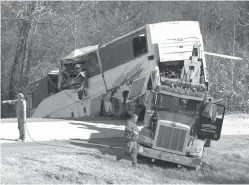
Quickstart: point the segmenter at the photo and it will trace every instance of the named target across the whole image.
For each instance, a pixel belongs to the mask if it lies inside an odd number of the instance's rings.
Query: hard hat
[[[21,97],[19,98],[24,99],[24,95],[22,93],[18,93],[18,97]]]

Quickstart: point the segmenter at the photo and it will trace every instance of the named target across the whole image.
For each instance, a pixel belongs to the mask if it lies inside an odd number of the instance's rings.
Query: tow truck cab
[[[176,88],[172,88],[165,86],[161,86],[155,91],[151,91],[147,92],[148,104],[147,102],[144,124],[139,134],[138,147],[138,154],[152,158],[171,162],[192,167],[197,167],[202,164],[204,147],[206,140],[219,140],[225,111],[225,107],[222,105],[208,101],[206,94],[202,92],[194,92],[188,89]]]

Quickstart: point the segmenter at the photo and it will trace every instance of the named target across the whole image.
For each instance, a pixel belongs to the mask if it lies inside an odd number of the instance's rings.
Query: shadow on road
[[[16,141],[16,139],[3,138],[0,138],[0,140],[11,141]]]
[[[124,132],[125,131],[117,129],[117,125],[109,122],[105,123],[95,123],[92,125],[91,125],[88,123],[80,122],[82,123],[69,122],[69,124],[76,125],[80,126],[77,128],[87,129],[97,131],[97,133],[91,133],[90,138],[88,139],[105,138],[110,138],[117,137],[123,138]],[[109,125],[107,124],[109,123]]]
[[[76,123],[72,121],[68,123],[73,125],[77,125],[80,126],[77,128],[88,129],[98,131],[98,133],[91,133],[89,140],[84,140],[77,138],[71,138],[69,142],[73,145],[76,146],[80,147],[96,149],[103,155],[107,155],[116,156],[120,154],[123,150],[125,144],[123,136],[125,131],[112,128],[110,128],[110,125],[118,126],[125,125],[125,121],[120,120],[120,121],[115,122],[115,120],[109,120],[101,120],[101,124],[97,119],[90,122],[95,124],[94,125],[90,125],[87,123],[82,122],[80,123]],[[148,162],[148,158],[139,158],[138,161],[139,164]],[[130,160],[129,157],[125,157],[124,160]],[[103,127],[103,125],[107,125],[108,127],[107,128]]]
[[[123,138],[98,139],[93,139],[85,140],[79,139],[75,138],[77,139],[70,139],[69,143],[75,146],[78,146],[86,148],[98,149],[104,156],[106,154],[111,155],[116,155],[123,150],[124,143]]]
[[[96,125],[100,124],[109,125],[121,126],[126,124],[126,120],[128,119],[123,119],[115,117],[82,117],[78,118],[65,118],[65,120],[69,120],[67,121],[73,123],[75,121],[81,121],[81,123],[87,122],[90,123],[94,123]],[[138,121],[137,126],[142,126],[144,122],[142,121]]]
[[[77,128],[86,129],[97,131],[97,133],[91,133],[90,137],[88,140],[84,140],[77,138],[70,138],[70,144],[86,148],[89,148],[98,149],[104,156],[105,154],[117,156],[122,150],[124,146],[124,137],[123,139],[124,131],[122,130],[114,129],[109,126],[114,124],[108,120],[101,120],[101,123],[95,123],[99,121],[95,120],[94,121],[94,125],[90,125],[87,123],[83,123],[85,122],[78,123],[71,121],[70,120],[69,124],[80,126]],[[103,125],[107,125],[106,129]],[[117,124],[113,125],[116,126]],[[91,123],[93,123],[92,120]],[[125,122],[122,123],[125,124]]]
[[[65,118],[65,120],[74,121],[78,121],[87,122],[96,123],[111,124],[115,123],[115,125],[123,125],[125,123],[125,119],[118,119],[115,117],[93,117],[85,116],[87,117],[71,118]]]

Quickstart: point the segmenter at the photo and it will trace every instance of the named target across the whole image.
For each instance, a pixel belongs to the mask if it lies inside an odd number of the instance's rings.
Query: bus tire
[[[124,104],[122,103],[120,99],[114,98],[113,98],[111,102],[112,106],[112,111],[114,116],[120,116],[124,114]]]

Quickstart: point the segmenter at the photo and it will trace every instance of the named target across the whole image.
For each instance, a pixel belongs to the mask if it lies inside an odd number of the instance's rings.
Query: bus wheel
[[[119,116],[123,115],[124,111],[124,106],[122,102],[118,99],[117,98],[113,98],[112,101],[112,111],[114,115],[115,116]]]
[[[135,112],[136,105],[134,101],[132,101],[127,103],[126,104],[126,108],[127,112],[129,115],[133,115]]]

